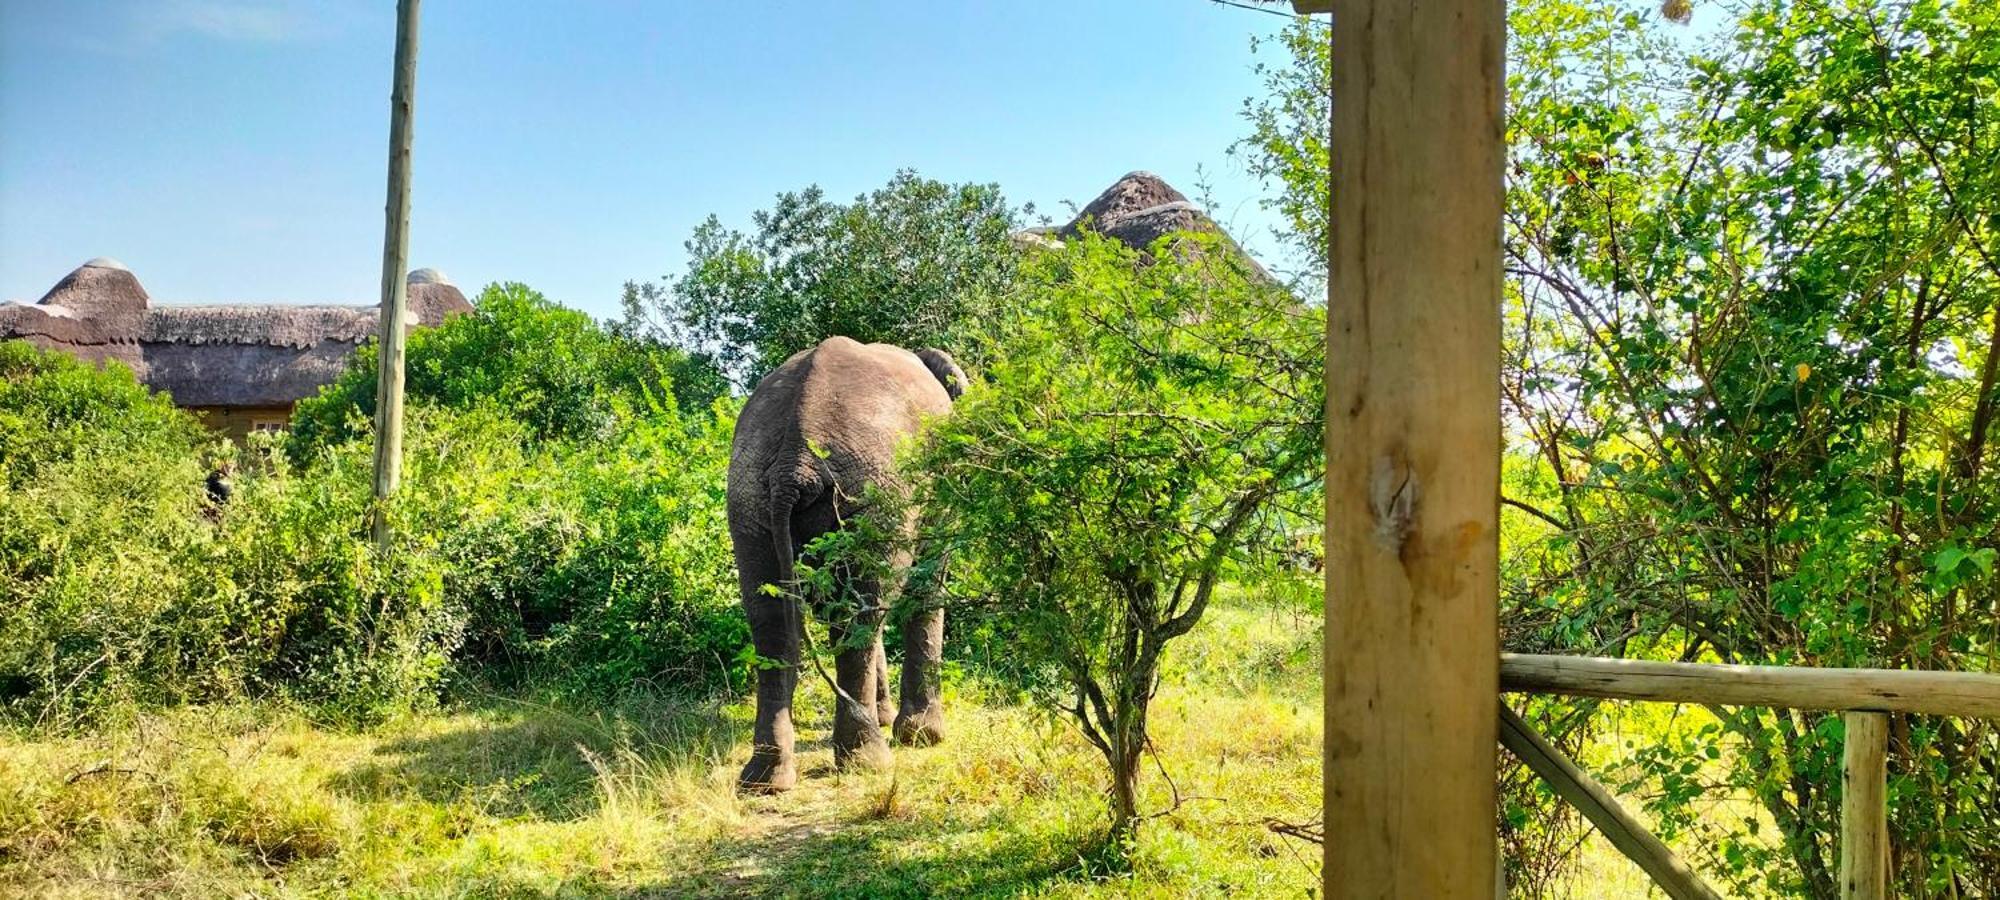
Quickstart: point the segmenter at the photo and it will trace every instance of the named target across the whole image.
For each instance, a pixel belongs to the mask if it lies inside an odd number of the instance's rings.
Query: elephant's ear
[[[960,397],[969,386],[969,381],[963,370],[959,367],[947,352],[926,347],[915,352],[918,357],[932,374],[945,388],[949,397],[954,401]]]

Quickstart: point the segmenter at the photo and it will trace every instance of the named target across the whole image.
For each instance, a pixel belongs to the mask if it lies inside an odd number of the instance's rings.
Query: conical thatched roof
[[[102,315],[120,313],[137,313],[149,307],[150,298],[131,271],[121,263],[108,257],[99,257],[88,261],[63,278],[40,299],[36,305],[62,307],[84,315]]]
[[[374,306],[287,305],[154,305],[134,275],[115,260],[100,258],[89,261],[65,277],[36,304],[0,304],[0,338],[20,338],[94,362],[113,358],[127,365],[148,387],[168,392],[183,406],[283,407],[312,394],[339,374],[354,348],[377,333],[378,309]],[[409,276],[409,307],[414,325],[431,325],[472,308],[460,291],[434,269],[420,269]]]
[[[410,317],[421,324],[435,324],[456,313],[470,311],[472,307],[463,294],[442,272],[431,268],[422,268],[410,272],[406,280],[407,307]]]
[[[1190,231],[1216,234],[1261,277],[1271,278],[1265,269],[1239,247],[1217,223],[1184,195],[1155,174],[1144,171],[1134,171],[1122,177],[1090,202],[1067,224],[1058,229],[1033,229],[1015,234],[1016,242],[1027,245],[1047,244],[1057,240],[1074,238],[1087,229],[1119,241],[1137,249],[1145,250],[1161,237],[1175,232]]]
[[[1108,222],[1167,204],[1188,202],[1188,198],[1155,174],[1143,170],[1129,173],[1118,180],[1082,209],[1077,216],[1064,230],[1069,232],[1086,221]]]

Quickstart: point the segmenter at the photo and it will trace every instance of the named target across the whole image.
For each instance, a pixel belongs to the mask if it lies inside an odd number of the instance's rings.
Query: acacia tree
[[[916,464],[925,508],[950,511],[938,537],[957,561],[949,600],[961,620],[1006,636],[1007,650],[994,664],[1075,723],[1108,764],[1112,836],[1128,838],[1140,823],[1138,776],[1148,743],[1147,713],[1167,646],[1198,624],[1219,585],[1282,578],[1286,503],[1305,503],[1321,472],[1323,314],[1252,274],[1239,256],[1221,250],[1214,237],[1183,234],[1164,238],[1146,254],[1092,234],[1038,259],[1025,274],[995,357],[949,418],[930,429]]]
[[[1031,210],[1010,208],[995,184],[949,185],[902,169],[883,187],[843,205],[829,200],[818,186],[780,194],[771,208],[752,213],[753,232],[726,227],[715,215],[707,218],[687,241],[688,269],[669,283],[627,283],[623,297],[625,332],[654,336],[714,356],[739,386],[746,387],[793,354],[836,334],[862,341],[948,348],[961,357],[977,336],[977,322],[1006,287],[1018,256],[1009,237]]]
[[[1241,113],[1252,132],[1230,147],[1231,155],[1242,161],[1248,171],[1274,189],[1260,204],[1281,214],[1281,225],[1273,227],[1273,237],[1287,250],[1294,265],[1293,278],[1302,294],[1315,295],[1324,293],[1330,234],[1330,167],[1328,126],[1332,108],[1332,59],[1329,24],[1303,15],[1273,38],[1252,37],[1252,54],[1272,54],[1277,60],[1256,62],[1252,70],[1261,80],[1265,92],[1245,100]]]

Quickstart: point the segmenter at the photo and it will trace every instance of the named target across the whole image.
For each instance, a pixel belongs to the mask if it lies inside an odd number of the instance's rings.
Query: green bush
[[[1066,715],[1107,759],[1113,835],[1123,838],[1141,822],[1137,782],[1148,741],[1148,706],[1160,683],[1168,647],[1198,625],[1218,584],[1261,585],[1301,581],[1291,558],[1296,508],[1313,509],[1323,463],[1323,313],[1265,282],[1211,236],[1184,234],[1161,238],[1146,256],[1113,240],[1087,234],[1025,267],[1002,349],[950,416],[931,427],[915,458],[922,502],[936,521],[929,538],[956,550],[957,582],[947,594],[962,635],[968,625],[1004,642],[994,669],[1047,709]]]
[[[625,284],[623,331],[709,350],[740,386],[748,387],[792,355],[834,335],[910,347],[944,347],[971,363],[996,302],[1010,285],[1019,257],[1010,236],[1033,207],[1012,208],[995,184],[948,184],[901,169],[882,187],[844,204],[828,200],[818,186],[778,195],[770,208],[753,212],[750,232],[726,227],[711,214],[686,241],[687,271],[667,281]]]
[[[579,448],[556,461],[568,477],[568,491],[584,512],[573,552],[539,584],[534,620],[547,626],[529,646],[544,678],[565,674],[574,685],[595,692],[616,692],[644,683],[659,687],[740,687],[748,683],[739,659],[750,638],[737,604],[737,587],[727,534],[725,484],[734,408],[724,407],[707,421],[686,423],[662,418],[641,419],[626,427],[617,442],[600,448]]]
[[[6,481],[0,496],[0,706],[32,721],[62,722],[124,703],[159,704],[216,699],[251,691],[292,695],[346,715],[408,703],[437,687],[463,621],[441,594],[441,561],[420,553],[377,559],[362,530],[369,485],[367,463],[355,454],[335,454],[311,470],[295,471],[267,447],[244,450],[232,500],[220,506],[205,491],[211,459],[239,455],[161,397],[148,395],[121,366],[95,367],[15,342],[0,345],[0,465]],[[414,443],[422,446],[430,433],[421,428]]]
[[[34,709],[38,717],[136,688],[170,697],[192,693],[231,675],[190,663],[216,642],[214,598],[184,564],[204,543],[202,445],[207,438],[197,422],[161,398],[149,395],[121,365],[98,368],[14,341],[0,343],[0,703]],[[171,640],[164,639],[177,620],[186,624]]]
[[[726,389],[719,372],[704,361],[659,343],[622,335],[598,326],[587,314],[557,305],[523,284],[501,283],[488,286],[475,301],[475,311],[411,334],[406,351],[406,397],[409,404],[427,403],[458,408],[491,405],[527,425],[538,440],[592,440],[607,437],[625,409],[705,408]],[[316,396],[302,401],[295,412],[290,446],[295,458],[361,435],[376,406],[378,356],[372,342],[357,353],[341,376]]]
[[[389,509],[396,539],[391,553],[381,556],[368,538],[372,453],[368,419],[352,407],[333,417],[339,398],[360,396],[352,371],[301,415],[303,421],[339,424],[283,445],[262,437],[239,449],[207,434],[192,417],[147,392],[123,368],[90,366],[16,342],[0,345],[0,696],[5,715],[24,721],[78,721],[122,704],[160,705],[254,694],[291,697],[346,722],[433,700],[456,679],[535,680],[576,691],[611,694],[637,686],[693,692],[738,684],[747,631],[738,612],[723,509],[732,407],[718,403],[702,416],[682,416],[662,377],[630,375],[616,391],[536,368],[533,359],[565,358],[593,373],[640,372],[662,358],[656,349],[621,339],[528,295],[489,293],[494,316],[465,318],[428,359],[484,358],[489,366],[443,367],[497,394],[437,378],[408,406],[403,483]],[[234,470],[227,503],[209,499],[204,483],[218,464]],[[592,407],[555,419],[547,406],[569,400]],[[572,347],[595,347],[581,357],[552,350],[551,332]]]

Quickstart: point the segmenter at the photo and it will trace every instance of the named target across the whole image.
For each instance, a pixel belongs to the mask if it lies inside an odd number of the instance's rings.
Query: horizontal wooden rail
[[[1823,710],[1893,712],[2000,720],[2000,675],[1904,670],[1809,668],[1682,663],[1551,655],[1501,654],[1501,689],[1506,692],[1555,694],[1625,700]]]

